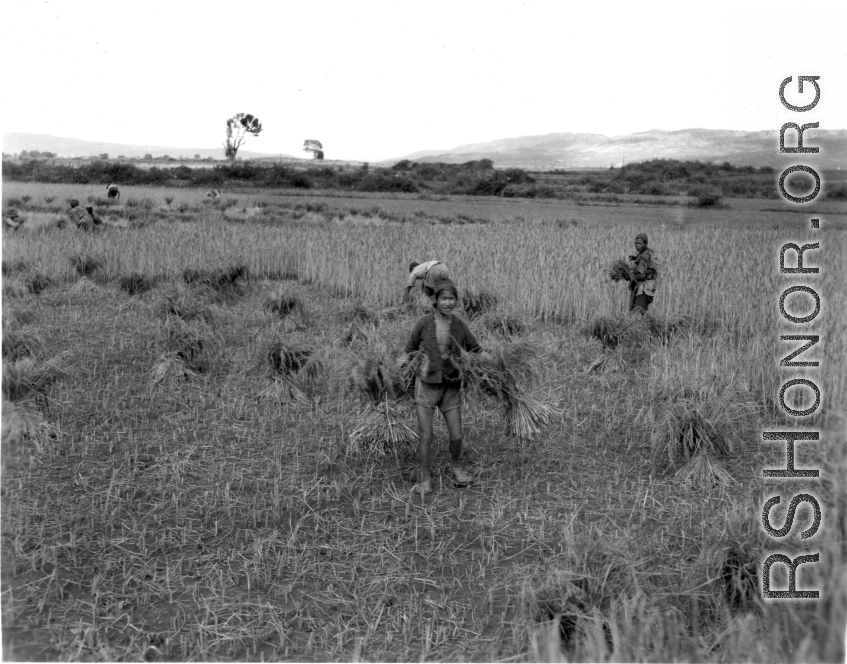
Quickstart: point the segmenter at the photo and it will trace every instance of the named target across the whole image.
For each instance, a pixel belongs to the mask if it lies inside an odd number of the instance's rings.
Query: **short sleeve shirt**
[[[437,264],[441,263],[441,261],[430,261],[416,266],[410,273],[407,282],[407,286],[413,287],[418,280],[425,279],[426,275],[430,268]]]

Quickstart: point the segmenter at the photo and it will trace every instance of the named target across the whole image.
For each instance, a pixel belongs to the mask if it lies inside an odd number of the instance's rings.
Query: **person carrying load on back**
[[[630,288],[629,311],[638,311],[643,314],[647,312],[649,306],[653,301],[656,290],[656,280],[657,274],[654,263],[652,252],[647,246],[649,237],[643,232],[636,235],[635,241],[636,255],[630,256],[628,260]]]
[[[85,230],[89,230],[89,226],[93,226],[93,222],[89,223],[91,219],[87,211],[79,205],[79,201],[76,199],[70,199],[69,203],[70,207],[66,214],[71,223],[77,228]]]
[[[437,282],[450,279],[449,272],[445,264],[440,261],[430,261],[422,264],[412,261],[409,266],[409,274],[405,291],[404,298],[408,298],[410,293],[419,280],[422,282],[422,292],[431,298],[434,294],[434,287]]]

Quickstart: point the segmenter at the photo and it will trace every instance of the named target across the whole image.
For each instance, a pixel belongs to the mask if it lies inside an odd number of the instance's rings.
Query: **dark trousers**
[[[647,312],[649,305],[653,302],[653,297],[645,294],[641,294],[633,297],[634,291],[632,291],[630,299],[630,305],[629,310],[633,311],[637,309],[641,309],[641,313]]]

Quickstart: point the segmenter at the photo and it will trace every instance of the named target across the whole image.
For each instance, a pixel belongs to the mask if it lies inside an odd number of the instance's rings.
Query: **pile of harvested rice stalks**
[[[416,378],[420,375],[426,374],[428,370],[429,360],[427,354],[423,351],[419,350],[409,354],[407,360],[399,372],[397,378],[401,389],[410,397],[414,397],[414,390]]]
[[[465,289],[462,293],[461,299],[464,310],[469,319],[473,319],[480,315],[492,310],[497,306],[499,299],[496,294],[485,290],[477,291],[473,289]]]
[[[271,383],[259,393],[258,398],[262,400],[269,400],[281,403],[287,402],[304,403],[309,400],[303,388],[304,384],[313,383],[318,377],[323,367],[322,363],[309,348],[294,346],[288,346],[278,339],[270,342],[266,352],[267,370],[271,378]]]
[[[724,430],[725,425],[711,413],[705,415],[699,405],[683,400],[664,409],[658,427],[654,430],[651,442],[655,454],[667,453],[672,464],[681,458],[688,462],[698,454],[707,454],[714,458],[727,457],[732,451],[732,445]]]
[[[623,259],[617,259],[609,265],[606,271],[609,279],[616,282],[624,280],[629,281],[630,279],[629,266],[627,261]]]
[[[701,451],[694,456],[682,467],[677,471],[676,476],[680,481],[693,487],[703,489],[718,485],[727,487],[735,484],[735,480],[719,461],[713,459],[706,453]]]
[[[49,424],[33,400],[28,399],[15,403],[4,399],[2,405],[2,439],[4,447],[8,445],[14,447],[26,443],[31,443],[40,454],[44,452],[51,437],[55,437],[56,430],[53,425]]]
[[[519,439],[531,438],[549,424],[551,418],[559,414],[554,408],[526,395],[519,394],[511,399],[506,409],[507,431]]]
[[[294,381],[287,377],[283,376],[276,376],[272,378],[271,383],[259,392],[258,397],[259,400],[266,400],[281,403],[291,402],[296,403],[305,403],[309,400],[306,394]]]
[[[399,395],[396,388],[397,376],[395,372],[393,363],[389,357],[379,357],[373,355],[360,358],[350,371],[348,378],[348,385],[351,390],[358,393],[362,397],[375,404],[379,404],[387,398],[393,398]]]
[[[418,439],[417,433],[404,423],[404,411],[409,409],[399,401],[386,399],[380,404],[366,404],[358,419],[359,423],[351,432],[348,438],[352,451],[373,453],[383,457],[392,454],[397,457],[399,451],[409,455],[414,452]]]
[[[469,353],[463,352],[458,361],[461,377],[467,389],[480,392],[502,402],[517,392],[517,383],[522,380],[534,378],[535,372],[532,362],[536,355],[535,349],[528,344],[516,342],[503,344],[489,353]]]
[[[359,359],[351,369],[348,381],[349,387],[367,401],[357,418],[358,423],[349,436],[352,450],[370,452],[384,456],[391,453],[397,456],[399,452],[412,452],[418,440],[418,434],[403,422],[404,411],[408,411],[408,404],[403,403],[405,397],[413,397],[415,379],[427,360],[426,354],[420,350],[410,354],[403,367],[398,369],[390,355],[373,354]]]
[[[458,364],[465,387],[469,391],[489,396],[499,402],[504,408],[504,413],[507,423],[507,432],[519,438],[530,438],[539,433],[557,413],[556,409],[525,394],[520,385],[524,381],[531,380],[536,373],[532,363],[536,354],[533,347],[524,343],[506,343],[490,353],[479,354],[463,352]]]
[[[598,316],[589,321],[584,329],[587,336],[599,340],[606,349],[614,349],[623,346],[634,348],[646,347],[651,341],[650,331],[643,316],[628,313],[612,316]]]
[[[586,373],[596,372],[601,373],[619,372],[624,373],[628,370],[628,364],[621,351],[604,349],[600,356],[592,362],[586,371]]]
[[[198,375],[198,371],[190,365],[178,351],[169,351],[162,354],[158,359],[151,372],[152,383],[157,384],[171,381],[190,380]]]

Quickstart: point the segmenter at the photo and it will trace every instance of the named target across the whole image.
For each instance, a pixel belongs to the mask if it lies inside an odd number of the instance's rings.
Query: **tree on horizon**
[[[311,139],[305,139],[303,146],[303,150],[308,153],[312,154],[314,159],[323,160],[324,156],[323,147],[320,141]]]
[[[258,136],[263,129],[259,119],[251,114],[238,113],[227,120],[226,141],[224,144],[226,158],[230,160],[231,164],[234,164],[238,150],[245,141],[247,134]]]

